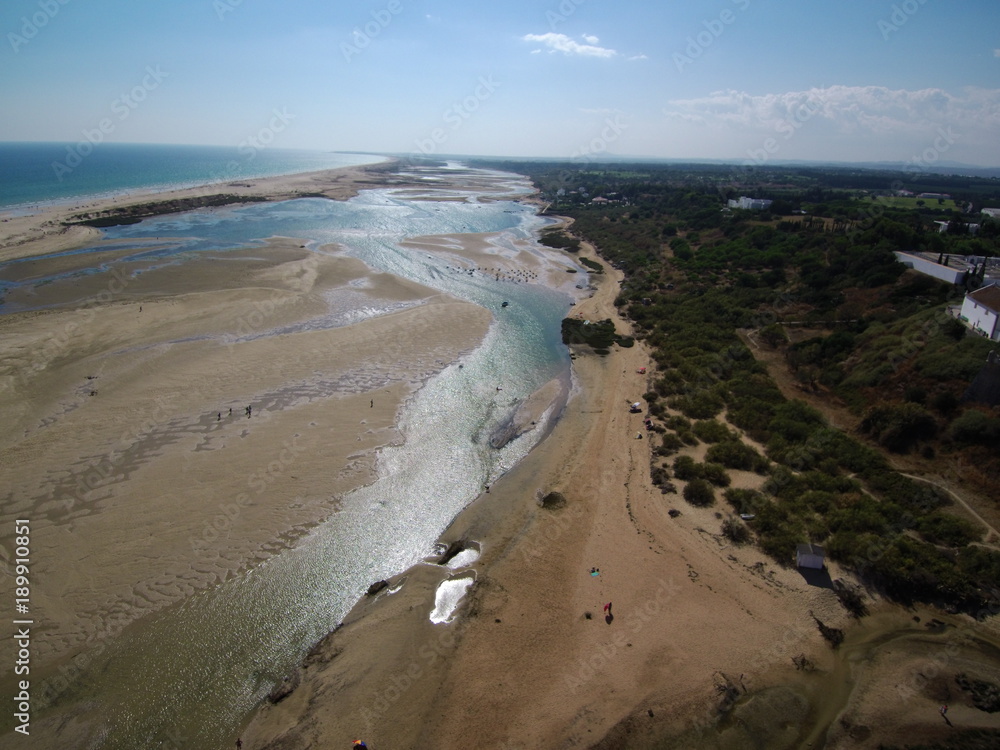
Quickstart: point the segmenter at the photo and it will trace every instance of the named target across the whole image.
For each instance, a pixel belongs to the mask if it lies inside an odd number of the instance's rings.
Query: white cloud
[[[993,54],[994,52],[994,56],[1000,58],[1000,48],[996,48],[998,49],[994,49]]]
[[[522,37],[522,41],[540,42],[549,48],[550,52],[562,52],[567,55],[574,55],[603,58],[608,59],[619,55],[615,50],[598,46],[594,43],[580,44],[564,34],[549,32],[545,34],[528,34]],[[596,37],[586,35],[585,41],[598,41]]]
[[[704,98],[670,101],[664,112],[670,118],[698,121],[707,125],[731,125],[752,129],[772,129],[789,122],[800,122],[817,117],[835,126],[843,132],[894,133],[923,131],[929,126],[955,125],[964,128],[1000,128],[1000,90],[966,88],[957,96],[941,89],[895,90],[879,86],[833,86],[802,91],[757,95],[731,90],[715,92]]]
[[[718,91],[701,98],[671,100],[663,110],[677,137],[685,137],[709,154],[708,143],[727,144],[725,158],[740,153],[760,154],[766,144],[766,158],[829,158],[843,160],[911,160],[939,142],[943,145],[938,158],[987,165],[1000,164],[1000,152],[995,135],[1000,129],[1000,90],[968,87],[953,93],[942,89],[901,90],[877,86],[837,86],[759,95],[735,90]]]
[[[644,60],[648,59],[648,56],[644,54],[637,54],[639,55],[634,55],[627,58],[630,61],[640,60]]]
[[[597,36],[584,34],[582,38],[583,38],[586,43],[592,45],[596,45],[599,43],[599,39]]]

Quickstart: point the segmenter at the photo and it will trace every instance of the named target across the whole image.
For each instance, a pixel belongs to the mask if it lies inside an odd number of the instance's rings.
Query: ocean
[[[376,481],[345,496],[341,511],[290,548],[218,585],[146,617],[101,644],[85,671],[64,687],[42,718],[79,716],[100,726],[94,748],[170,747],[174,737],[181,736],[187,749],[224,747],[247,716],[314,643],[340,622],[374,580],[393,577],[424,559],[454,517],[538,444],[559,413],[545,414],[543,425],[495,449],[489,439],[504,423],[512,406],[552,379],[569,380],[569,357],[560,339],[560,322],[588,277],[571,259],[536,245],[532,251],[544,263],[556,262],[575,272],[560,290],[537,284],[499,284],[487,273],[454,273],[447,259],[400,245],[407,238],[468,233],[492,233],[497,254],[519,254],[548,221],[517,199],[530,191],[530,184],[516,175],[472,169],[477,189],[446,188],[366,190],[346,202],[309,198],[163,216],[103,231],[104,238],[135,252],[121,262],[177,264],[197,255],[256,245],[276,236],[303,238],[315,253],[331,242],[372,267],[498,312],[483,344],[463,358],[462,367],[450,366],[424,384],[400,414],[399,428],[406,441],[379,451]],[[329,314],[308,322],[310,326],[348,325],[389,310],[344,307],[349,301],[332,299]],[[504,383],[503,400],[497,399],[496,383]]]
[[[26,143],[0,142],[0,209],[16,210],[42,203],[71,200],[87,196],[102,196],[136,190],[162,190],[236,180],[314,171],[372,163],[384,160],[380,155],[269,148],[101,143]]]

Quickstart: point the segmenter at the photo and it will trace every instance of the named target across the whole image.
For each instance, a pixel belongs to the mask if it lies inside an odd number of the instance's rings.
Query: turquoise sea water
[[[384,157],[362,154],[265,148],[102,143],[89,147],[68,143],[22,143],[0,142],[0,209],[29,206],[34,204],[143,189],[163,189],[351,166],[381,161]]]
[[[481,346],[427,382],[407,405],[398,423],[406,442],[381,450],[376,467],[377,481],[344,497],[341,511],[296,545],[241,575],[135,623],[103,645],[92,666],[65,691],[44,715],[99,720],[91,748],[165,747],[212,748],[228,746],[242,720],[310,646],[341,621],[371,582],[392,576],[421,561],[456,514],[532,449],[545,434],[546,424],[495,450],[488,439],[524,398],[554,377],[569,379],[569,357],[560,340],[560,322],[569,309],[573,287],[556,290],[537,284],[508,284],[481,273],[456,273],[445,258],[400,246],[400,241],[416,236],[473,232],[498,232],[494,247],[499,254],[519,252],[545,222],[530,207],[513,200],[529,186],[515,175],[477,172],[477,181],[491,181],[490,193],[427,189],[426,196],[461,198],[447,201],[420,200],[419,192],[387,189],[365,191],[349,201],[306,199],[172,215],[105,230],[106,237],[133,247],[135,260],[177,263],[202,251],[222,252],[280,236],[302,238],[314,253],[332,241],[376,269],[396,274],[494,311],[494,322]],[[309,326],[344,325],[344,311],[331,299],[331,315],[309,322]],[[356,309],[347,319],[357,320],[381,311]],[[535,246],[539,259],[555,258],[557,253]],[[581,272],[566,276],[579,281],[586,275]],[[177,238],[164,248],[162,237]]]

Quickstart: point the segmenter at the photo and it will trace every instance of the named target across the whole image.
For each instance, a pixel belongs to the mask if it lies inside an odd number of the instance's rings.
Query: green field
[[[880,196],[870,200],[888,207],[917,210],[923,209],[940,210],[962,210],[963,206],[958,201],[952,200],[945,200],[939,203],[938,199],[921,199],[914,197],[896,197]]]

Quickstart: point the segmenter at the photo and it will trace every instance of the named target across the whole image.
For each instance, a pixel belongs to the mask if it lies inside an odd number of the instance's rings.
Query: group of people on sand
[[[244,413],[246,414],[247,418],[251,418],[252,414],[252,404],[245,407]],[[222,417],[222,411],[217,412],[217,421],[221,421]],[[234,410],[230,407],[228,411],[228,416],[232,416]]]

